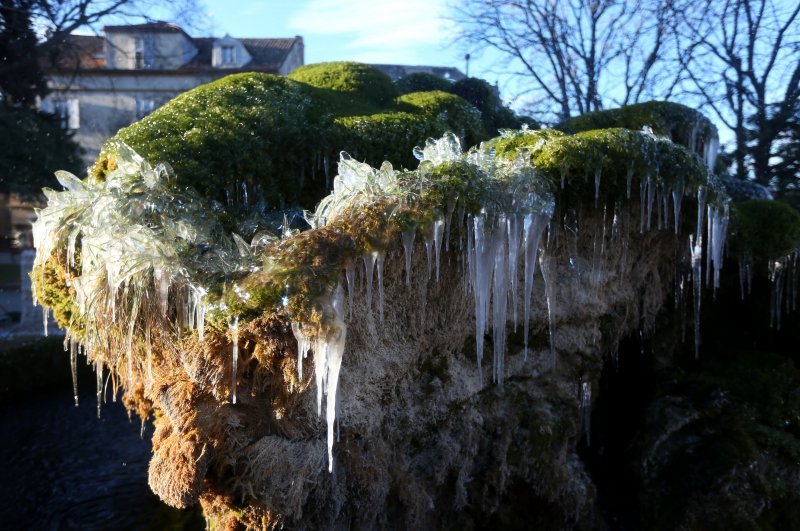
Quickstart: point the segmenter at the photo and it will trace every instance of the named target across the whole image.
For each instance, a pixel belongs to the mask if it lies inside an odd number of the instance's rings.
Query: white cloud
[[[437,51],[448,42],[450,35],[449,24],[443,19],[446,12],[445,0],[310,0],[289,19],[289,27],[298,33],[310,37],[317,35],[335,36],[341,39],[341,46],[356,60],[375,62],[426,62],[426,52]]]

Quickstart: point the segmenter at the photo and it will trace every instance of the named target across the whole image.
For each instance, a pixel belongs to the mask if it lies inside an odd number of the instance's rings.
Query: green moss
[[[565,204],[595,197],[595,175],[599,171],[600,181],[599,197],[612,202],[627,197],[628,176],[630,171],[634,191],[640,182],[651,177],[657,185],[684,187],[688,190],[701,184],[706,184],[707,173],[698,157],[682,146],[638,131],[618,128],[596,130],[567,135],[551,130],[531,131],[508,135],[497,140],[494,146],[498,155],[510,160],[524,152],[536,168],[555,182],[564,181],[564,190],[553,190],[561,196],[559,203]],[[713,188],[708,198],[714,198]]]
[[[484,131],[480,113],[476,108],[460,97],[443,91],[416,92],[405,94],[397,98],[398,105],[402,108],[425,115],[432,119],[437,119],[445,121],[450,129],[460,137],[465,145],[474,145],[487,136]]]
[[[765,264],[769,261],[775,260],[800,247],[800,213],[789,205],[779,201],[759,200],[732,203],[729,230],[730,249],[737,255],[752,253],[755,263]]]
[[[690,146],[693,131],[697,133],[699,141],[704,141],[717,135],[715,126],[704,115],[693,109],[677,103],[658,101],[644,102],[614,109],[592,112],[567,120],[557,127],[568,133],[576,133],[599,129],[616,128],[622,128],[634,130],[640,130],[645,126],[650,126],[656,135],[667,137],[673,141],[685,146]]]
[[[59,327],[65,329],[71,325],[72,333],[77,337],[82,337],[83,333],[79,325],[73,323],[73,318],[77,313],[77,309],[74,303],[76,292],[69,279],[78,276],[80,271],[80,256],[75,256],[75,267],[66,267],[54,252],[49,261],[45,262],[43,271],[34,270],[29,275],[41,275],[44,282],[34,281],[36,300],[42,305],[51,309],[55,320]]]
[[[403,95],[416,92],[431,91],[440,91],[449,92],[452,88],[453,84],[449,81],[429,73],[423,72],[417,72],[402,77],[395,82],[395,86],[398,94]]]
[[[393,83],[387,75],[376,69],[364,64],[353,62],[328,62],[301,66],[289,74],[289,78],[318,88],[329,89],[350,94],[377,104],[387,104],[397,95]]]
[[[229,204],[228,198],[239,196],[244,182],[253,200],[263,198],[268,207],[279,208],[296,204],[310,209],[328,192],[340,150],[345,150],[360,160],[376,165],[387,159],[397,165],[416,166],[411,150],[431,136],[439,136],[448,130],[456,131],[469,142],[481,141],[485,136],[473,112],[466,103],[456,97],[439,93],[426,97],[420,95],[397,102],[390,81],[380,72],[370,67],[353,63],[327,63],[303,67],[287,78],[257,73],[236,74],[197,88],[179,96],[141,121],[123,129],[107,143],[104,151],[90,172],[90,177],[101,180],[109,170],[106,151],[120,139],[149,161],[167,161],[175,170],[179,187],[191,186],[210,199]],[[242,213],[229,208],[233,227],[236,219],[247,214],[245,205],[241,205]]]

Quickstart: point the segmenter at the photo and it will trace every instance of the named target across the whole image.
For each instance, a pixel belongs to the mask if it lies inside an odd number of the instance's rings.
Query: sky
[[[326,61],[345,60],[374,63],[450,66],[465,70],[464,49],[452,44],[453,26],[446,21],[447,0],[204,0],[207,23],[213,36],[231,35],[239,38],[281,37],[302,36],[304,40],[306,64]],[[482,77],[481,66],[473,60],[470,66],[470,74]],[[496,80],[486,77],[491,83]]]

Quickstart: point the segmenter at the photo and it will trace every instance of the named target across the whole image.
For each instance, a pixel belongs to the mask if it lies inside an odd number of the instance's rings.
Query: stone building
[[[228,35],[221,38],[194,38],[177,25],[164,22],[105,27],[103,36],[69,35],[52,56],[42,59],[51,92],[41,102],[41,109],[60,115],[64,127],[74,131],[74,138],[84,150],[87,163],[95,158],[105,140],[121,128],[143,117],[180,93],[232,73],[248,71],[285,75],[304,63],[304,45],[302,37],[282,38],[235,38]]]

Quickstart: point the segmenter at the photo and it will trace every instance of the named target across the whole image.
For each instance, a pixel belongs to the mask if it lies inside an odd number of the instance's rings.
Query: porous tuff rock
[[[305,360],[302,382],[297,380],[296,345],[288,323],[267,315],[241,329],[237,405],[230,404],[231,344],[222,331],[209,330],[204,344],[189,340],[175,353],[154,357],[154,380],[145,393],[164,414],[157,422],[150,485],[168,503],[181,507],[200,499],[208,519],[223,528],[284,526],[294,529],[343,528],[481,528],[489,524],[519,529],[537,524],[548,528],[591,528],[595,522],[595,489],[576,451],[582,432],[580,402],[581,381],[597,387],[604,353],[613,352],[620,338],[649,328],[668,295],[677,260],[686,254],[685,237],[676,238],[671,228],[639,234],[638,204],[633,203],[629,212],[621,212],[619,230],[614,233],[601,208],[578,213],[578,234],[563,230],[556,214],[544,253],[555,260],[557,299],[554,306],[556,363],[553,370],[548,339],[548,315],[541,275],[537,272],[532,304],[531,347],[527,362],[523,353],[521,321],[514,332],[510,311],[504,390],[491,382],[491,338],[487,335],[481,387],[475,356],[474,297],[468,290],[462,249],[465,231],[453,229],[448,253],[443,249],[440,281],[428,280],[425,247],[418,238],[413,254],[412,285],[406,287],[402,246],[387,255],[385,267],[385,300],[383,320],[379,316],[377,275],[373,288],[372,317],[367,314],[363,263],[359,263],[352,318],[348,318],[347,342],[339,383],[333,473],[328,473],[325,418],[318,418],[312,358]],[[517,303],[520,322],[523,314],[521,284]],[[680,226],[693,226],[687,213]]]

